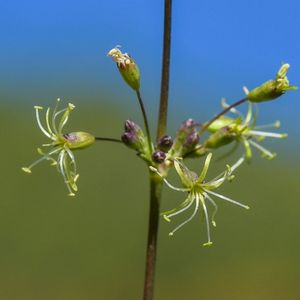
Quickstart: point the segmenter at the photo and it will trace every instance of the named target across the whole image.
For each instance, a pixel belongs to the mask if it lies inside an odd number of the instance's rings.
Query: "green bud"
[[[95,139],[95,137],[88,133],[84,132],[71,132],[73,133],[68,133],[63,135],[64,138],[67,142],[69,149],[82,149],[87,147],[94,143]]]
[[[234,132],[232,132],[232,127],[230,126],[226,126],[219,129],[219,130],[215,132],[211,135],[209,137],[205,142],[204,145],[205,148],[218,148],[228,144],[235,140],[236,136]]]
[[[112,49],[108,52],[108,56],[111,56],[114,61],[116,62],[118,69],[126,83],[133,89],[136,91],[138,91],[140,87],[140,74],[139,69],[137,65],[128,53],[122,53],[118,47]]]
[[[247,96],[250,102],[260,102],[272,100],[277,98],[284,94],[286,91],[291,90],[297,90],[298,88],[299,87],[289,85],[289,81],[286,75],[288,70],[290,66],[289,64],[283,64],[277,73],[276,78],[277,79],[267,81],[260,86],[255,88],[249,92]]]
[[[238,119],[233,119],[223,115],[221,116],[211,124],[209,125],[208,130],[209,131],[213,133],[218,131],[219,130],[224,127],[229,126],[233,124],[238,125],[241,123],[241,119],[237,118]]]

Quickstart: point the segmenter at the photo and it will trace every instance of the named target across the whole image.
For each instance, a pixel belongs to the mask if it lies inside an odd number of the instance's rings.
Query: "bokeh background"
[[[142,123],[134,94],[123,82],[111,60],[105,56],[107,51],[116,45],[122,45],[122,50],[131,53],[139,64],[142,74],[142,91],[153,131],[156,121],[159,92],[163,18],[163,0],[116,1],[0,0],[0,66],[1,190],[0,213],[0,300],[26,300],[141,299],[143,281],[148,212],[148,188],[146,167],[133,153],[121,145],[98,143],[89,149],[77,153],[80,175],[80,190],[75,199],[67,197],[66,188],[56,170],[45,163],[35,168],[31,176],[22,173],[20,168],[36,158],[36,148],[45,141],[35,122],[33,105],[52,106],[58,97],[77,106],[68,125],[69,130],[85,130],[100,136],[120,137],[124,120],[129,118]],[[280,119],[282,123],[281,131],[289,133],[289,139],[266,142],[267,146],[279,154],[274,161],[265,161],[256,153],[253,163],[238,170],[236,180],[222,189],[223,193],[252,206],[250,212],[219,201],[218,226],[213,232],[214,247],[207,249],[201,246],[206,237],[204,224],[197,217],[172,239],[167,234],[175,224],[160,223],[155,300],[204,299],[215,300],[219,299],[300,300],[300,254],[300,175],[299,92],[290,92],[278,100],[260,105],[259,123],[267,123]],[[254,87],[273,76],[283,61],[291,64],[289,75],[292,84],[300,85],[300,6],[297,0],[208,1],[173,1],[173,34],[170,93],[169,134],[174,134],[179,123],[190,116],[202,122],[220,110],[220,100],[224,95],[230,103],[243,97],[241,86]],[[182,200],[182,195],[165,189],[162,209],[172,208]],[[225,161],[219,161],[211,171],[211,176],[224,168]],[[188,162],[193,169],[200,170],[202,159]]]

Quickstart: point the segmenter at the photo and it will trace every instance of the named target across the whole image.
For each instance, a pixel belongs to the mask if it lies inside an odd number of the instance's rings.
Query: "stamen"
[[[242,143],[245,149],[245,155],[246,159],[248,159],[249,162],[252,157],[252,152],[249,141],[247,138],[243,137],[240,140]]]
[[[47,132],[47,131],[43,126],[41,123],[39,114],[39,110],[40,110],[43,108],[39,106],[35,106],[36,116],[37,122],[40,129],[47,137],[53,140],[53,138],[49,132]]]
[[[68,178],[65,171],[65,165],[66,151],[63,149],[60,153],[58,159],[58,164],[59,170],[63,177],[68,190],[70,196],[74,196],[75,195],[72,190],[70,186]]]
[[[190,217],[178,226],[172,231],[169,234],[169,236],[171,236],[182,227],[193,219],[197,212],[199,207],[199,199],[200,198],[196,197],[195,201],[192,202],[195,202],[195,207],[194,211]]]
[[[253,112],[252,105],[252,104],[249,100],[248,103],[248,109],[246,117],[244,123],[245,125],[249,125],[251,121]]]
[[[208,171],[208,170],[212,156],[212,153],[209,153],[206,158],[204,165],[204,166],[200,175],[197,181],[197,183],[202,183],[205,178]]]
[[[249,140],[249,143],[253,146],[255,147],[262,152],[264,156],[266,156],[269,160],[270,158],[270,160],[275,158],[276,157],[276,153],[273,153],[268,150],[259,144],[258,144],[255,142],[251,140]]]
[[[53,111],[51,121],[53,130],[55,134],[55,135],[59,135],[58,134],[55,121],[56,115],[60,100],[60,98],[57,98],[56,104]]]
[[[51,165],[53,166],[57,164],[57,161],[46,153],[40,148],[37,148],[38,155],[39,154],[44,156],[48,156],[47,157],[46,159],[52,161]]]
[[[59,123],[58,132],[60,135],[62,132],[62,130],[66,123],[67,123],[69,116],[71,112],[75,107],[76,106],[71,103],[69,103],[67,108]]]
[[[214,200],[206,193],[205,193],[204,197],[208,199],[210,203],[214,206],[214,210],[212,214],[212,224],[215,228],[216,226],[215,218],[218,208],[218,207]]]
[[[274,123],[262,125],[256,126],[254,127],[257,129],[273,128],[280,128],[281,124],[279,120],[275,121]]]
[[[23,171],[28,172],[26,173],[31,173],[31,171],[29,172],[27,171],[30,170],[36,165],[42,161],[45,160],[49,160],[50,158],[49,156],[53,155],[53,154],[58,152],[62,149],[58,148],[56,149],[55,149],[46,154],[32,163],[29,167],[25,168],[22,168]]]
[[[206,189],[204,189],[206,193],[211,194],[221,199],[229,202],[233,204],[235,204],[242,207],[246,209],[250,209],[250,207],[234,200],[222,195],[211,191]]]
[[[51,107],[49,107],[46,112],[46,123],[48,131],[52,136],[56,136],[55,135],[52,130],[50,126],[49,120],[50,108]]]
[[[248,131],[245,135],[250,135],[266,137],[279,138],[281,139],[289,137],[287,136],[289,135],[285,133],[283,134],[276,133],[270,132],[258,131],[254,130],[252,130]]]
[[[52,127],[53,127],[56,134],[57,135],[58,135],[62,132],[59,131],[59,126],[57,130],[56,122],[56,118],[61,114],[66,112],[67,110],[67,108],[65,108],[61,110],[55,113],[55,115],[53,112],[52,121]]]
[[[231,172],[233,172],[245,161],[245,157],[243,155],[235,164],[231,166]]]
[[[163,180],[167,185],[168,186],[172,189],[178,191],[183,192],[187,192],[190,190],[187,188],[179,188],[175,187],[170,183],[159,173],[157,169],[151,166],[149,166],[149,169],[154,172],[162,178]]]
[[[71,160],[71,162],[73,166],[73,171],[75,175],[77,172],[77,167],[75,158],[73,153],[69,148],[65,146],[66,147],[64,147]]]
[[[193,196],[189,196],[187,199],[190,201],[185,201],[183,204],[185,203],[186,204],[182,206],[184,207],[180,209],[179,210],[175,209],[176,211],[174,213],[170,213],[166,212],[163,214],[164,218],[168,221],[170,221],[170,217],[171,218],[183,212],[189,208],[193,204],[194,200],[194,194]],[[174,211],[173,209],[172,211]]]
[[[207,233],[208,239],[207,243],[204,243],[203,246],[210,246],[212,245],[210,233],[210,227],[208,213],[203,197],[200,198],[202,205],[205,217],[207,229]]]

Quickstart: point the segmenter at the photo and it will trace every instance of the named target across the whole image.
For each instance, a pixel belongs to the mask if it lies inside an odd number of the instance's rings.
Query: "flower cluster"
[[[50,143],[41,145],[51,149],[47,152],[38,147],[38,153],[42,156],[29,166],[21,169],[29,174],[34,166],[43,161],[50,161],[52,165],[56,165],[58,172],[62,175],[70,195],[74,196],[77,191],[77,181],[79,176],[73,151],[90,146],[96,140],[120,142],[136,152],[138,156],[144,160],[150,169],[150,178],[163,182],[173,190],[186,193],[186,198],[178,207],[162,213],[163,218],[169,222],[175,217],[192,209],[190,216],[174,228],[169,234],[172,235],[195,217],[197,213],[201,213],[205,219],[207,234],[207,241],[204,246],[212,246],[211,233],[211,225],[216,226],[215,217],[218,207],[214,197],[249,210],[250,207],[214,191],[226,182],[233,179],[233,172],[246,161],[250,161],[253,155],[251,149],[256,148],[268,159],[272,159],[277,155],[260,144],[266,138],[284,139],[288,134],[263,131],[261,129],[270,127],[277,128],[281,126],[279,121],[268,125],[256,126],[257,115],[253,111],[253,104],[278,98],[287,91],[297,89],[297,86],[290,86],[287,76],[289,64],[283,64],[278,71],[275,79],[266,82],[260,86],[249,91],[245,88],[246,98],[231,105],[222,100],[223,111],[204,125],[190,118],[182,122],[173,139],[170,135],[163,135],[165,130],[158,130],[158,137],[156,144],[152,143],[146,112],[140,91],[140,74],[138,66],[129,54],[123,52],[116,46],[107,53],[114,60],[123,79],[135,92],[139,103],[144,121],[145,134],[140,126],[130,120],[126,121],[121,139],[95,137],[86,132],[62,133],[67,121],[75,106],[69,102],[67,107],[62,109],[58,108],[60,100],[58,99],[54,110],[47,109],[45,115],[45,121],[42,125],[39,112],[44,108],[35,105],[37,123],[43,134],[50,139]],[[210,180],[206,180],[207,173],[211,162],[213,150],[234,142],[244,147],[245,153],[231,166],[226,164],[226,169],[216,177]],[[203,168],[199,175],[189,169],[184,162],[185,158],[202,157],[206,156]],[[174,167],[182,183],[182,187],[175,187],[167,179],[169,170]],[[248,101],[248,110],[245,116],[234,107]],[[208,131],[210,135],[205,139],[204,131]],[[213,210],[211,215],[209,205]],[[230,116],[225,114],[230,112]]]

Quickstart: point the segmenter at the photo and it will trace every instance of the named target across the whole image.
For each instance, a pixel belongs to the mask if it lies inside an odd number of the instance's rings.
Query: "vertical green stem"
[[[151,171],[150,178],[150,209],[149,213],[148,236],[146,258],[146,264],[144,288],[143,300],[152,300],[153,298],[154,289],[155,267],[157,248],[157,240],[159,221],[160,200],[161,196],[162,186],[162,179],[152,172]]]
[[[161,178],[151,172],[150,175],[150,205],[149,220],[148,237],[146,257],[146,264],[143,300],[153,300],[154,288],[155,269],[157,248],[157,241],[159,222],[159,211],[162,188],[162,184],[163,182]],[[161,87],[161,91],[159,113],[157,132],[157,140],[166,133],[167,120],[168,101],[169,81],[170,55],[171,39],[171,14],[172,0],[165,0],[164,26],[163,49],[162,72]]]

